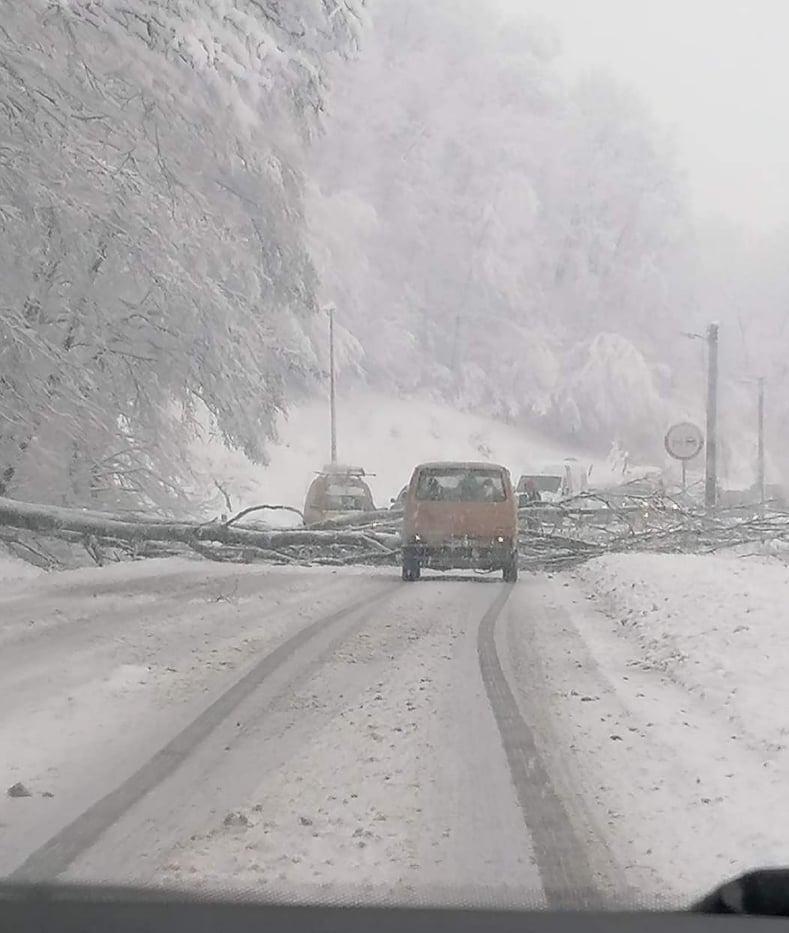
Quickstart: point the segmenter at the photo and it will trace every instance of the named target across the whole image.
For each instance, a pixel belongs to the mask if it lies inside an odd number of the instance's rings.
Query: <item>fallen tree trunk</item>
[[[248,520],[252,514],[275,507],[270,505],[248,508],[227,520],[205,522],[168,520],[136,514],[123,515],[22,502],[0,497],[0,539],[19,556],[45,567],[66,565],[75,549],[83,550],[97,563],[122,559],[194,552],[210,559],[244,562],[261,561],[296,564],[396,564],[400,557],[400,514],[388,510],[352,513],[314,527],[274,529]],[[518,542],[522,569],[562,569],[604,554],[636,551],[709,553],[726,548],[768,542],[781,543],[789,552],[789,514],[780,511],[731,509],[707,512],[697,507],[685,507],[669,496],[640,497],[633,495],[616,498],[587,494],[576,498],[571,509],[562,504],[521,509]],[[75,546],[71,550],[64,548],[63,541]]]
[[[245,529],[217,522],[208,523],[123,521],[116,517],[108,518],[94,512],[86,512],[54,506],[27,503],[0,497],[0,525],[51,534],[69,532],[106,538],[114,538],[130,542],[153,541],[178,542],[191,546],[194,542],[211,541],[223,544],[248,546],[272,550],[285,546],[316,545],[336,545],[368,548],[378,546],[389,550],[399,544],[399,537],[393,533],[379,534],[367,529],[363,531],[328,531],[306,529],[258,530]]]
[[[370,511],[355,511],[318,522],[312,523],[308,526],[314,530],[321,530],[360,526],[390,526],[397,525],[402,519],[402,511],[396,512],[385,509]]]

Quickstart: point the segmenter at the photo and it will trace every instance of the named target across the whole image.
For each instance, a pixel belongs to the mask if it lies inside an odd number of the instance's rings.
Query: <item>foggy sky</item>
[[[695,209],[700,215],[719,214],[763,231],[784,223],[789,213],[789,97],[789,4],[784,0],[590,0],[504,0],[511,8],[538,16],[557,26],[562,41],[561,68],[571,76],[591,67],[603,66],[636,87],[659,122],[672,128],[681,167],[686,170]]]

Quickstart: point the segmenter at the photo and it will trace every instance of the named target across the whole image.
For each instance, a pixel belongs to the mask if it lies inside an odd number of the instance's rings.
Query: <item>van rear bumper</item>
[[[441,570],[460,569],[502,570],[512,565],[513,560],[517,560],[517,553],[511,542],[483,544],[469,543],[462,541],[452,541],[439,544],[428,544],[421,542],[410,542],[402,547],[403,562],[417,562],[422,567]]]

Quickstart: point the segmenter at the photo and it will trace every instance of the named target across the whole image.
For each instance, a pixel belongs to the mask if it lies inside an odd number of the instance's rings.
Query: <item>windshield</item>
[[[506,498],[503,477],[500,471],[490,470],[467,469],[462,468],[443,468],[424,470],[420,472],[416,487],[416,499],[455,502],[501,502]]]
[[[789,3],[771,0],[0,0],[0,883],[56,881],[212,892],[284,902],[569,908],[681,906],[737,872],[789,861]]]

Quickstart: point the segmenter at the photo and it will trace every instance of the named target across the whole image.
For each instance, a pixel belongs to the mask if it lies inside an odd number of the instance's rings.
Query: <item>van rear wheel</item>
[[[518,579],[518,559],[516,554],[510,562],[503,569],[503,580],[507,583],[516,583]]]
[[[403,559],[402,570],[402,577],[403,581],[412,582],[420,580],[421,570],[419,561],[412,558]]]

